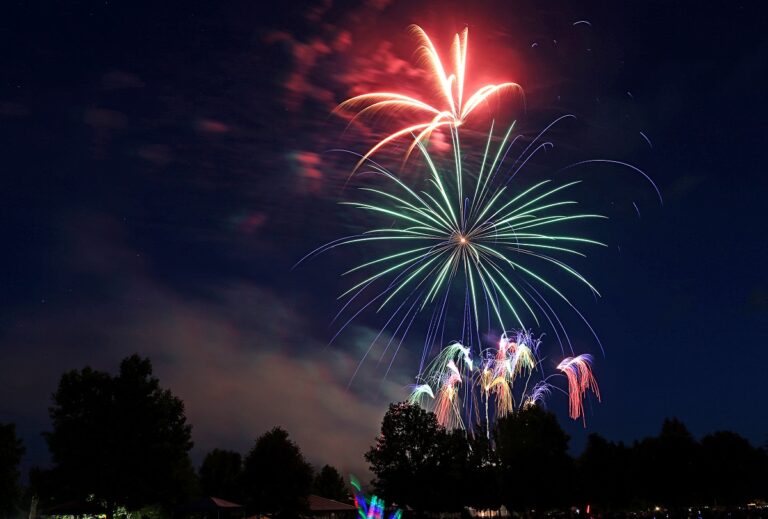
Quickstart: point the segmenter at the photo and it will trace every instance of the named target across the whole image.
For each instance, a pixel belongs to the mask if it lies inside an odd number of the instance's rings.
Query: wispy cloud
[[[151,265],[119,240],[119,228],[109,221],[89,230],[90,248],[74,247],[82,235],[74,239],[69,261],[74,274],[99,277],[100,292],[78,297],[76,303],[49,301],[44,310],[32,307],[19,312],[4,338],[4,361],[0,367],[0,392],[17,396],[1,404],[2,415],[21,416],[36,423],[47,423],[46,411],[62,371],[90,366],[113,372],[122,358],[134,352],[150,357],[162,384],[184,400],[196,443],[194,454],[197,460],[214,447],[248,451],[256,437],[276,424],[285,427],[313,463],[332,463],[349,472],[365,473],[363,454],[374,439],[388,402],[405,398],[405,380],[393,372],[385,382],[373,363],[358,376],[361,382],[348,391],[347,384],[360,359],[358,352],[368,347],[372,333],[362,327],[345,334],[348,343],[329,347],[303,306],[301,294],[283,294],[245,282],[205,287],[206,296],[194,298],[174,292],[151,279]],[[34,464],[43,461],[42,453],[31,452]]]

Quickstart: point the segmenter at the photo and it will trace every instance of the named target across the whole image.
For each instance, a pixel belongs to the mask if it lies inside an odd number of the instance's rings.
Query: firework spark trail
[[[486,434],[490,435],[491,421],[531,406],[542,405],[553,389],[568,394],[571,417],[577,419],[583,416],[583,399],[590,388],[600,400],[599,390],[591,369],[591,356],[587,354],[565,358],[557,368],[563,374],[554,373],[542,378],[529,390],[530,379],[542,363],[538,356],[541,340],[534,337],[530,331],[520,330],[502,334],[496,346],[481,351],[479,361],[472,358],[470,348],[458,343],[449,344],[432,360],[426,370],[417,377],[419,384],[412,386],[409,402],[420,405],[434,412],[439,423],[448,429],[472,427],[477,423],[484,423]],[[569,390],[565,391],[549,382],[554,375],[564,376],[568,380]],[[465,389],[463,398],[458,397],[462,385]],[[522,390],[515,384],[519,380],[523,380]],[[476,416],[473,422],[473,408]]]
[[[460,401],[457,388],[463,381],[460,373],[452,359],[447,366],[447,373],[444,375],[439,387],[435,402],[434,412],[439,423],[449,429],[463,428],[464,424],[461,415]]]
[[[420,405],[423,407],[426,406],[424,399],[428,396],[430,399],[434,400],[435,396],[433,390],[429,384],[420,384],[412,387],[411,392],[408,398],[408,403]]]
[[[410,307],[406,312],[387,343],[379,358],[377,365],[381,363],[395,338],[402,327],[418,302],[418,298],[414,298],[414,300]],[[382,331],[386,329],[391,321],[393,320],[403,306],[408,300],[407,298],[392,315],[382,328]],[[379,332],[372,343],[373,344],[379,339],[381,332]],[[407,334],[407,329],[409,328],[410,324],[406,328],[406,332],[404,332],[403,337]]]
[[[519,155],[510,167],[507,176],[509,177],[509,181],[519,172],[523,165],[528,162],[532,155],[526,155],[530,148],[536,144],[546,133],[562,121],[569,120],[576,120],[575,116],[571,114],[566,114],[558,117],[541,130]],[[513,146],[520,135],[518,135],[510,144],[508,151]],[[516,168],[516,167],[521,161],[523,159],[523,164]]]
[[[414,311],[410,321],[407,326],[401,337],[397,347],[391,358],[386,371],[384,375],[384,381],[387,378],[397,356],[410,329],[418,314],[418,312]],[[414,301],[414,307],[416,302]]]
[[[532,406],[537,405],[542,405],[546,399],[551,393],[552,386],[548,383],[544,381],[540,381],[533,388],[530,394],[524,403],[524,407]]]
[[[569,390],[569,414],[572,419],[584,418],[583,399],[588,389],[591,389],[600,401],[600,394],[598,386],[591,369],[592,359],[591,355],[587,354],[583,354],[575,357],[568,357],[562,360],[556,368],[565,374],[568,380]]]
[[[640,134],[645,140],[651,149],[653,148],[653,145],[651,141],[647,135],[644,132],[640,131]]]
[[[566,272],[599,296],[592,284],[559,256],[585,256],[574,245],[604,245],[590,239],[547,231],[550,227],[581,219],[605,218],[595,214],[564,214],[557,210],[577,204],[574,200],[552,200],[557,194],[579,183],[575,181],[555,186],[547,179],[514,193],[499,173],[508,154],[512,125],[496,148],[492,149],[493,125],[489,134],[480,165],[459,174],[458,167],[448,174],[437,166],[424,145],[417,144],[428,172],[428,189],[417,192],[375,161],[368,161],[370,170],[359,173],[383,177],[393,188],[360,187],[374,201],[345,203],[375,216],[383,216],[389,220],[389,227],[373,228],[363,233],[335,240],[313,251],[303,259],[346,245],[390,244],[399,248],[347,270],[344,275],[366,273],[364,278],[343,293],[339,299],[346,299],[334,322],[357,300],[362,301],[335,334],[332,341],[363,311],[374,304],[378,311],[395,306],[382,331],[406,308],[395,331],[379,359],[381,361],[401,328],[408,323],[387,368],[388,372],[417,313],[435,305],[420,364],[421,368],[438,337],[445,334],[447,304],[458,280],[462,281],[464,300],[461,340],[481,350],[480,314],[487,316],[487,330],[507,328],[504,314],[509,314],[517,325],[524,329],[528,315],[538,326],[542,314],[550,324],[558,323],[567,340],[567,334],[552,306],[534,284],[563,300],[584,320],[582,315],[560,289],[529,265],[534,260]],[[526,154],[542,133],[516,159],[511,171],[516,172],[529,160]],[[351,378],[351,384],[380,336],[381,331],[369,346]],[[461,150],[458,146],[454,152],[454,164],[462,164]],[[493,386],[501,394],[505,389],[498,383]],[[465,401],[470,386],[464,385]]]
[[[427,33],[420,26],[414,25],[410,28],[419,41],[418,52],[428,67],[440,95],[438,105],[396,92],[378,92],[359,95],[345,101],[336,108],[335,112],[343,114],[353,114],[350,124],[361,117],[383,113],[399,114],[404,111],[410,112],[422,121],[396,130],[376,143],[358,162],[353,171],[358,169],[368,158],[387,145],[402,138],[412,139],[405,155],[405,161],[417,145],[427,140],[436,129],[445,128],[451,130],[452,141],[458,140],[458,134],[452,132],[465,123],[470,116],[490,97],[505,90],[514,90],[522,95],[522,89],[517,83],[507,82],[482,86],[466,99],[464,94],[467,64],[468,28],[454,36],[450,52],[453,69],[451,73],[446,72],[444,63]]]
[[[563,172],[587,164],[609,164],[627,168],[634,171],[639,174],[649,182],[655,191],[661,204],[663,205],[663,198],[660,190],[656,184],[646,172],[635,166],[626,162],[610,159],[589,159],[574,163],[560,169],[557,173]]]
[[[528,258],[552,265],[574,277],[596,294],[597,290],[577,271],[556,255],[584,255],[571,248],[572,244],[604,245],[595,241],[575,236],[543,233],[549,226],[579,219],[604,218],[595,214],[551,214],[557,209],[576,204],[573,200],[550,201],[554,195],[577,184],[578,180],[545,190],[550,181],[542,181],[512,197],[506,198],[508,186],[488,186],[493,176],[486,173],[485,165],[488,161],[488,151],[484,156],[475,187],[468,182],[454,182],[438,169],[425,147],[419,145],[430,174],[431,191],[416,192],[387,170],[375,164],[370,164],[374,171],[395,185],[391,191],[367,187],[360,188],[376,199],[373,203],[347,202],[350,206],[394,220],[389,227],[372,229],[364,233],[330,243],[323,251],[346,245],[385,242],[406,245],[397,252],[381,256],[348,270],[345,275],[368,270],[368,276],[344,292],[340,298],[357,299],[371,284],[392,280],[375,298],[379,311],[389,305],[399,295],[423,291],[422,310],[433,303],[450,290],[456,278],[463,278],[465,291],[469,296],[469,313],[473,326],[471,336],[480,337],[480,308],[485,300],[489,312],[501,328],[505,328],[502,313],[509,311],[519,326],[526,326],[519,311],[525,310],[538,325],[537,307],[541,312],[543,305],[529,302],[530,295],[522,289],[522,280],[537,283],[566,301],[567,297],[552,283],[524,264]],[[457,205],[456,193],[462,183],[466,184],[483,203],[477,204],[470,196]],[[508,132],[493,160],[492,169],[500,168],[499,157],[509,136]],[[514,271],[520,279],[513,278],[507,271]]]

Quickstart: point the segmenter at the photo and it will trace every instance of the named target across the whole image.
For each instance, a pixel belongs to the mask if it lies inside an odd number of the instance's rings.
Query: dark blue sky
[[[29,448],[25,466],[47,462],[39,432],[48,428],[47,408],[61,372],[88,364],[113,371],[122,357],[135,351],[151,357],[162,382],[186,401],[199,456],[214,446],[243,449],[267,427],[283,424],[313,460],[358,470],[388,402],[402,397],[416,370],[421,330],[416,328],[386,382],[374,364],[347,390],[349,376],[381,321],[365,313],[329,348],[341,272],[360,258],[352,254],[329,255],[291,272],[295,260],[326,241],[349,233],[356,215],[338,207],[350,165],[324,152],[339,145],[363,149],[328,112],[356,88],[393,85],[383,63],[412,63],[409,23],[423,24],[441,43],[466,24],[495,74],[517,80],[526,91],[527,109],[519,118],[522,131],[534,134],[556,116],[572,112],[578,118],[554,132],[555,149],[531,165],[534,176],[584,158],[616,158],[638,165],[655,179],[666,201],[660,206],[651,188],[634,176],[596,169],[578,172],[587,182],[586,204],[612,218],[596,235],[610,245],[581,266],[604,296],[576,298],[606,347],[595,363],[604,401],[589,403],[587,425],[567,424],[577,449],[589,431],[626,441],[657,433],[664,416],[679,416],[697,436],[719,429],[733,429],[760,445],[768,438],[767,388],[762,370],[768,363],[768,290],[765,204],[768,184],[764,165],[768,44],[758,3],[645,2],[574,5],[565,1],[479,2],[470,9],[459,2],[334,2],[18,2],[8,7],[0,26],[0,145],[2,152],[0,296],[0,421],[15,421]],[[574,338],[585,350],[600,353],[587,331],[576,327]],[[567,423],[567,402],[555,397],[549,406]]]

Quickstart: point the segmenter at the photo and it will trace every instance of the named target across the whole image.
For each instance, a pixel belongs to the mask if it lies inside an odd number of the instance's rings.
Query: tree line
[[[379,435],[364,456],[375,476],[372,489],[382,498],[416,516],[438,512],[461,512],[467,507],[488,511],[504,505],[509,510],[528,515],[590,504],[592,510],[606,514],[657,507],[672,508],[696,505],[728,506],[745,504],[749,500],[768,498],[768,453],[735,433],[721,430],[696,441],[681,421],[666,419],[658,435],[628,444],[611,442],[597,434],[590,435],[585,449],[577,458],[569,454],[569,439],[554,415],[540,407],[529,407],[499,419],[490,432],[478,427],[473,434],[446,430],[438,424],[434,414],[407,403],[391,404],[383,419]],[[217,448],[207,454],[196,472],[189,457],[192,446],[192,428],[186,419],[183,402],[158,383],[148,359],[134,355],[123,360],[116,376],[87,367],[63,374],[49,409],[52,430],[44,433],[53,461],[51,468],[30,470],[28,488],[21,488],[19,466],[25,449],[12,424],[0,424],[0,518],[16,517],[35,495],[41,509],[60,503],[87,500],[103,507],[109,519],[125,511],[142,511],[142,515],[167,515],[175,506],[195,496],[214,496],[245,505],[247,514],[294,518],[306,512],[309,493],[345,502],[351,495],[340,472],[328,464],[316,473],[286,431],[277,427],[259,436],[246,454]]]
[[[35,468],[30,471],[28,488],[21,489],[19,467],[25,449],[12,424],[0,424],[0,518],[19,517],[21,506],[29,506],[33,496],[42,510],[63,503],[92,503],[101,506],[109,519],[124,512],[142,511],[142,516],[169,516],[175,506],[199,495],[228,499],[245,506],[249,515],[268,514],[275,517],[295,517],[307,510],[307,497],[311,492],[333,499],[348,499],[349,495],[342,477],[335,468],[326,465],[317,474],[285,430],[276,427],[257,438],[252,448],[244,457],[233,451],[215,449],[206,455],[199,472],[194,470],[189,454],[193,446],[191,425],[187,423],[183,401],[161,386],[153,374],[151,360],[134,355],[123,360],[116,376],[87,367],[64,373],[49,409],[52,429],[44,434],[54,466],[46,469]]]
[[[560,426],[555,415],[538,406],[531,406],[499,419],[492,431],[479,430],[469,435],[462,431],[448,431],[439,426],[434,414],[408,403],[392,404],[383,419],[380,435],[365,456],[376,478],[373,483],[377,492],[387,500],[412,509],[418,513],[460,511],[467,506],[481,510],[498,509],[503,505],[510,511],[528,515],[589,505],[592,513],[606,514],[660,508],[672,510],[695,506],[732,507],[768,497],[768,454],[765,449],[753,447],[746,439],[733,432],[723,431],[712,433],[697,441],[678,419],[665,420],[658,435],[628,445],[609,441],[597,434],[591,434],[581,455],[573,458],[569,453],[569,437]]]

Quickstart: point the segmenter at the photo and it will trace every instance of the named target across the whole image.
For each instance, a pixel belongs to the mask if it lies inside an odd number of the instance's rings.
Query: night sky
[[[319,245],[354,231],[358,214],[337,203],[356,195],[346,182],[354,162],[329,150],[342,147],[364,153],[374,134],[350,129],[330,112],[338,102],[367,90],[423,86],[424,74],[414,63],[409,24],[422,24],[441,46],[466,25],[470,30],[470,56],[481,79],[514,80],[525,89],[525,106],[516,105],[520,131],[532,136],[560,114],[576,115],[552,133],[553,149],[535,159],[527,173],[533,181],[580,159],[622,159],[646,171],[661,188],[664,204],[640,176],[599,167],[563,172],[558,179],[585,179],[584,205],[611,218],[590,235],[610,245],[579,265],[604,296],[596,299],[577,285],[567,287],[604,344],[605,356],[589,331],[574,320],[573,338],[580,350],[593,352],[603,401],[588,400],[586,427],[567,419],[567,398],[554,394],[548,403],[571,435],[575,454],[591,431],[625,442],[657,433],[664,417],[680,417],[697,437],[719,429],[735,430],[760,446],[768,439],[766,367],[768,363],[768,247],[766,239],[768,38],[758,3],[505,1],[491,2],[329,0],[313,2],[17,2],[5,4],[0,25],[0,233],[0,422],[14,421],[28,448],[24,468],[49,463],[41,432],[49,428],[47,410],[62,371],[88,366],[113,371],[133,351],[151,358],[161,383],[184,400],[193,431],[195,462],[214,447],[246,451],[258,435],[275,425],[284,425],[312,462],[364,473],[363,453],[373,441],[388,402],[403,400],[417,370],[425,326],[415,323],[389,374],[373,358],[347,387],[359,359],[384,322],[381,315],[365,311],[331,343],[338,296],[350,284],[338,276],[366,255],[361,249],[331,253],[291,270],[298,259]]]

